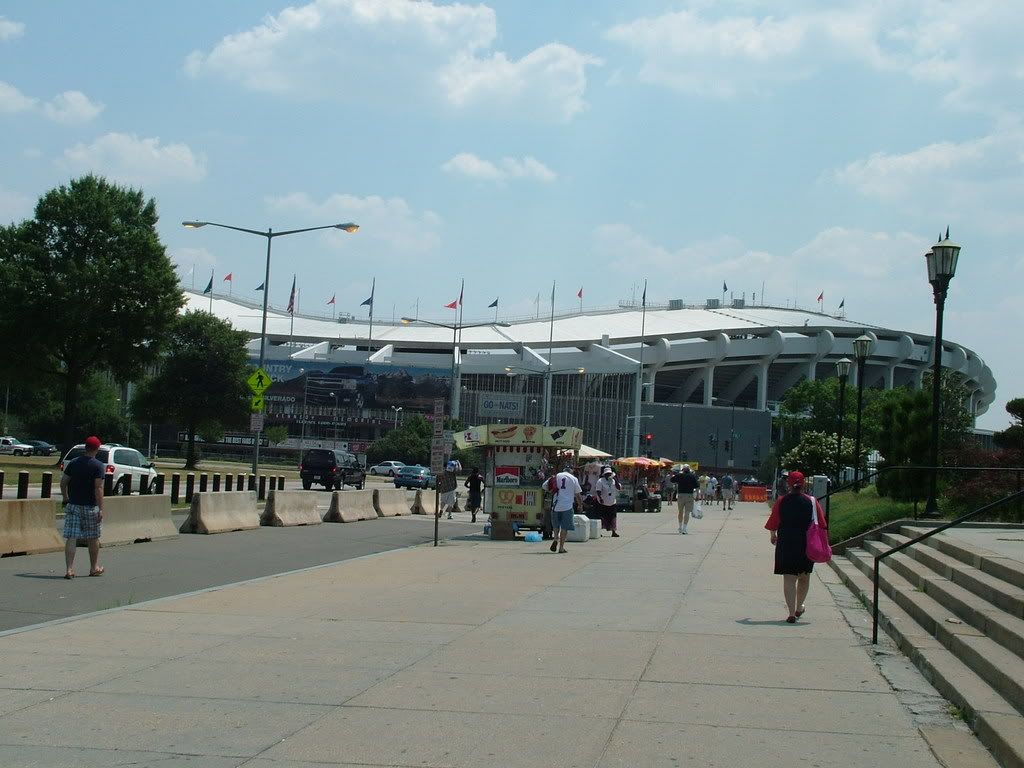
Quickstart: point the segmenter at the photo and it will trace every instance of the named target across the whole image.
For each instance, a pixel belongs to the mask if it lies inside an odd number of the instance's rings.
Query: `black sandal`
[[[786,620],[786,622],[791,624],[795,624],[797,620],[795,616],[789,616]]]
[[[557,543],[557,539],[552,542],[552,543],[550,547],[550,551],[554,553],[555,551],[556,553],[558,545]]]

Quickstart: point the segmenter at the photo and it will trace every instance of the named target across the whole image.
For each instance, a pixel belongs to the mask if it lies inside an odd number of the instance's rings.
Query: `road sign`
[[[252,413],[250,419],[250,431],[255,432],[261,432],[263,429],[264,421],[264,417],[262,413]]]
[[[247,378],[247,384],[252,392],[256,395],[261,395],[270,387],[272,382],[269,376],[262,369],[258,368]]]
[[[259,394],[251,396],[250,408],[253,413],[262,413],[265,407],[264,396]]]
[[[450,446],[454,441],[454,431],[450,430],[443,430],[442,436],[445,447]]]
[[[444,470],[448,445],[445,441],[443,436],[433,436],[431,443],[431,471],[435,476]]]
[[[435,438],[443,436],[444,416],[444,411],[445,401],[439,398],[434,400],[434,406],[433,413],[434,417],[433,422],[433,434]]]

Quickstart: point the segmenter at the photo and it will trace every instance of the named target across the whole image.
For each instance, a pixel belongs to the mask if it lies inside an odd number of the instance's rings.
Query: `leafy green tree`
[[[1005,409],[1011,418],[1011,424],[1007,429],[994,433],[993,438],[996,445],[1004,450],[1017,451],[1024,451],[1024,398],[1013,398],[1006,403]]]
[[[386,460],[401,461],[406,464],[430,465],[430,446],[434,426],[422,416],[417,414],[406,418],[400,427],[392,430],[372,443],[367,450],[367,462],[372,465]],[[458,460],[467,468],[474,466],[483,467],[481,453],[477,450],[454,450],[452,457]],[[446,428],[456,431],[463,430],[466,426],[464,422],[458,420],[446,422]]]
[[[179,316],[171,326],[166,353],[157,373],[140,384],[133,405],[137,416],[152,421],[172,422],[183,426],[188,436],[186,468],[194,468],[196,463],[195,438],[197,431],[205,437],[220,433],[223,429],[243,425],[248,411],[246,380],[248,372],[245,334],[234,330],[229,323],[199,310]]]
[[[0,305],[0,333],[5,343],[5,354],[26,368],[58,378],[62,391],[61,433],[64,447],[73,443],[81,403],[94,395],[83,386],[91,373],[106,370],[118,381],[131,381],[155,360],[169,328],[183,302],[176,275],[156,232],[157,215],[155,200],[145,200],[142,191],[121,187],[89,174],[44,194],[38,201],[32,219],[0,229],[0,284],[4,293]]]
[[[837,435],[830,433],[805,430],[799,443],[783,456],[783,466],[791,470],[798,470],[809,476],[814,475],[835,475],[837,471]],[[842,443],[844,457],[852,457],[854,453],[854,440],[844,436]],[[862,466],[866,452],[862,451]]]
[[[267,427],[263,432],[263,434],[271,445],[278,445],[284,442],[288,439],[289,435],[287,426],[281,425],[274,425],[276,426]]]

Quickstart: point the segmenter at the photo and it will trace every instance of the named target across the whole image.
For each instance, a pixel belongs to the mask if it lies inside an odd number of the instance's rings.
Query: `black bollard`
[[[28,496],[29,476],[29,472],[23,470],[18,472],[18,481],[16,499],[26,499]]]
[[[282,491],[284,490],[285,482],[285,477],[283,476],[278,476],[278,483],[277,488]]]
[[[105,473],[103,487],[103,492],[105,497],[113,496],[113,477],[110,473]]]
[[[165,484],[165,475],[162,473],[156,475],[151,491],[157,495],[163,495]]]
[[[233,489],[233,475],[230,473],[226,473],[224,476],[224,488],[225,492],[231,492]]]
[[[252,473],[248,474],[247,490],[252,491],[256,490],[256,476]]]
[[[265,475],[260,475],[258,479],[258,500],[262,501],[266,499],[267,486],[267,479]]]
[[[131,474],[125,474],[122,479],[122,495],[126,496],[130,496],[132,493],[133,480]]]
[[[195,489],[195,474],[190,472],[186,476],[186,486],[184,502],[188,504],[191,504]]]
[[[199,492],[202,493],[206,492],[208,488],[208,477],[207,473],[201,473],[199,477]]]
[[[5,474],[3,470],[0,470],[0,499],[4,498],[3,497],[4,489],[4,480]]]
[[[220,473],[213,473],[212,478],[212,492],[219,492],[221,489],[221,477]]]
[[[145,475],[139,477],[139,495],[146,495],[150,492],[149,481],[149,477]]]
[[[181,478],[179,473],[172,473],[171,480],[171,504],[176,506],[179,502],[180,486]]]
[[[53,472],[42,472],[41,489],[41,498],[48,499],[52,497],[52,484]]]

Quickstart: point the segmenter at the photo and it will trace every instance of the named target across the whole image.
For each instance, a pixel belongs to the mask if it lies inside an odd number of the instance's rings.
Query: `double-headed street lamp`
[[[262,329],[261,327],[259,369],[263,368],[265,362],[266,334],[268,307],[268,299],[270,291],[269,277],[270,273],[271,245],[274,238],[300,233],[328,229],[336,229],[351,233],[356,232],[360,227],[356,224],[351,222],[275,232],[269,228],[265,231],[245,228],[213,222],[192,220],[182,222],[183,226],[190,229],[195,229],[207,226],[212,226],[265,237],[267,242],[266,251],[265,277],[263,288]],[[254,443],[254,453],[252,471],[254,475],[258,475],[259,451],[262,429],[256,432]]]
[[[842,460],[842,442],[844,434],[845,420],[845,391],[853,361],[845,357],[836,362],[836,371],[839,382],[838,417],[837,430],[837,459],[836,480],[837,488],[841,481],[843,465]]]
[[[931,463],[932,467],[929,484],[929,493],[924,513],[925,517],[938,517],[937,490],[938,470],[940,459],[939,447],[940,439],[941,397],[941,363],[944,307],[949,284],[955,273],[961,247],[950,241],[948,226],[944,240],[942,237],[925,255],[929,281],[932,286],[936,308],[936,326],[933,350],[933,388],[931,450]]]
[[[863,403],[864,373],[865,364],[874,341],[867,334],[863,334],[853,341],[857,370],[857,401],[854,454],[853,458],[854,466],[854,492],[859,491],[861,430]]]
[[[458,417],[458,389],[456,379],[456,369],[458,353],[458,338],[460,330],[482,327],[511,327],[509,323],[501,322],[459,323],[444,323],[415,318],[401,317],[402,325],[421,324],[451,330],[453,334],[451,381],[451,390],[450,395],[451,401],[449,417],[454,420]]]
[[[582,375],[586,373],[586,368],[582,367],[559,369],[551,369],[549,360],[547,368],[542,372],[544,379],[542,422],[543,426],[550,426],[552,405],[553,375],[563,373],[574,373]],[[536,370],[521,366],[505,366],[506,376],[538,373]]]
[[[397,429],[398,423],[399,413],[403,410],[403,406],[396,406],[392,405],[391,408],[393,412],[394,416],[394,428]]]

